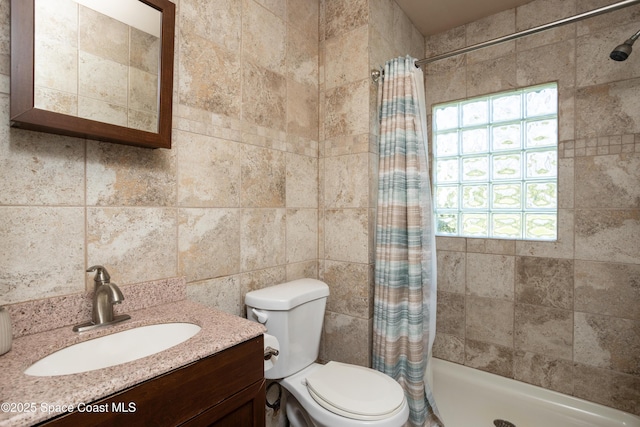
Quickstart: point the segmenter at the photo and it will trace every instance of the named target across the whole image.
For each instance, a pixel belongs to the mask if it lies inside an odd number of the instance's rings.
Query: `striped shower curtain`
[[[439,426],[437,411],[425,376],[435,333],[436,276],[435,245],[430,184],[426,151],[427,137],[423,74],[414,64],[415,58],[403,57],[386,62],[384,76],[379,80],[378,97],[380,109],[380,128],[375,280],[373,343],[373,367],[397,380],[403,386],[410,409],[409,426]]]

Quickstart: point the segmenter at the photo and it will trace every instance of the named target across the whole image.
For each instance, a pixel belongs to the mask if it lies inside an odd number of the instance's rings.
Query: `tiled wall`
[[[320,92],[321,105],[320,126],[320,275],[329,285],[331,294],[328,301],[321,358],[369,366],[371,357],[373,302],[373,267],[377,186],[377,87],[371,80],[370,72],[372,68],[379,69],[387,60],[397,56],[410,54],[421,59],[424,49],[424,38],[393,0],[322,0],[321,7],[320,49],[321,53]]]
[[[188,281],[188,297],[242,316],[242,297],[247,290],[305,276],[317,277],[318,199],[318,0],[259,1],[249,0],[179,0],[177,4],[173,130],[172,150],[150,150],[9,128],[9,0],[0,0],[0,110],[4,119],[0,137],[0,304],[81,292],[93,282],[83,269],[94,264],[106,265],[115,283],[126,284],[185,275]]]
[[[438,331],[434,350],[435,356],[628,411],[640,414],[640,224],[640,55],[636,52],[620,64],[607,58],[610,51],[640,29],[640,5],[443,61],[427,66],[426,88],[428,105],[552,81],[559,83],[559,240],[551,243],[462,238],[438,238]],[[471,45],[600,7],[613,1],[579,0],[536,0],[528,4],[427,38],[427,56]]]

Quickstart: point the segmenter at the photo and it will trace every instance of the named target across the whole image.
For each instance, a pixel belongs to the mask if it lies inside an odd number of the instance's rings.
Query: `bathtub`
[[[640,417],[594,403],[510,379],[439,359],[432,358],[433,392],[435,400],[446,427],[507,427],[513,425],[517,427],[640,427]],[[496,420],[502,420],[510,423],[502,423]]]

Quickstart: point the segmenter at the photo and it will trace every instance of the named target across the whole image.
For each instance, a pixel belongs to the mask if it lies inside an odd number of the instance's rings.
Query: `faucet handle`
[[[86,272],[96,272],[94,279],[95,285],[110,283],[110,276],[105,267],[104,267],[100,265],[95,265],[86,270]]]

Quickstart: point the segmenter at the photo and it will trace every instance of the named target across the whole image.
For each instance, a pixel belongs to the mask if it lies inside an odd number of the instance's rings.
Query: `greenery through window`
[[[436,105],[433,108],[434,200],[438,236],[488,237],[507,239],[555,240],[557,236],[557,169],[558,117],[557,84],[553,83]]]

